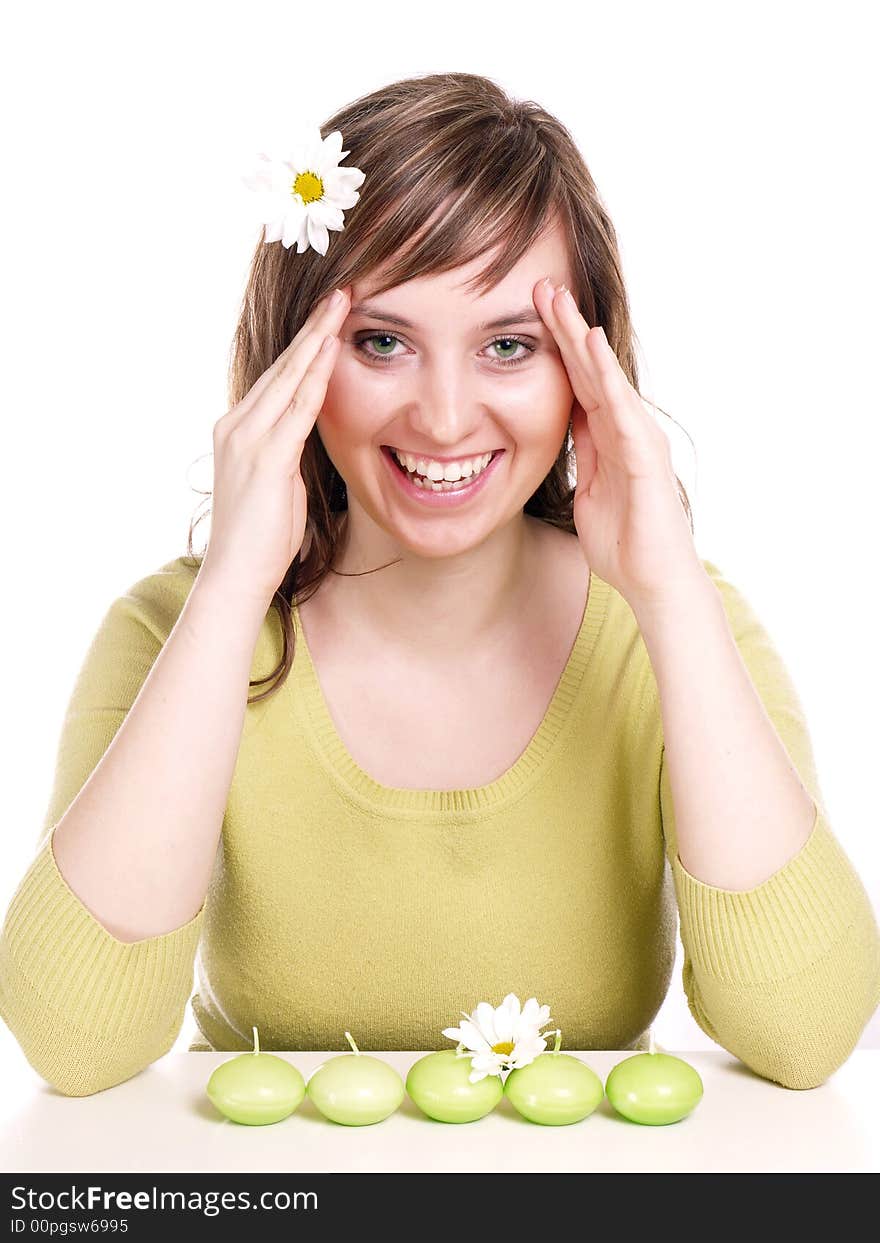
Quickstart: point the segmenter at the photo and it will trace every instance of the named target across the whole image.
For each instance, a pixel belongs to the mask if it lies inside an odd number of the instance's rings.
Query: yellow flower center
[[[316,174],[307,171],[298,174],[293,185],[291,193],[300,195],[306,205],[321,198],[324,192],[323,182]]]
[[[508,1055],[512,1053],[515,1045],[511,1042],[501,1042],[492,1046],[492,1052],[503,1055]]]

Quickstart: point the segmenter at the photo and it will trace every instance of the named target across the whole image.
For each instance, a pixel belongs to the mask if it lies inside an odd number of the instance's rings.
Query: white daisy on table
[[[486,1002],[480,1002],[470,1015],[462,1011],[465,1020],[460,1026],[443,1029],[443,1034],[459,1042],[460,1056],[471,1056],[472,1066],[469,1081],[476,1082],[490,1074],[497,1074],[526,1065],[546,1049],[547,1042],[540,1033],[540,1028],[550,1022],[550,1011],[548,1005],[539,1006],[536,998],[529,998],[522,1008],[518,997],[511,992],[497,1008]]]
[[[337,129],[322,140],[319,127],[311,127],[295,144],[287,159],[277,159],[261,152],[258,157],[260,163],[254,171],[242,177],[242,182],[259,196],[258,211],[260,220],[265,226],[264,243],[280,240],[287,250],[296,242],[297,253],[302,253],[310,246],[323,256],[328,252],[329,230],[340,231],[344,228],[343,209],[353,207],[359,199],[358,189],[365,179],[365,173],[357,168],[341,168],[338,163],[350,153],[342,150],[342,134]]]

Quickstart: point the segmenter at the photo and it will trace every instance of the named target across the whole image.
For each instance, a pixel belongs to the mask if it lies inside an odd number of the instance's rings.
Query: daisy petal
[[[509,1010],[505,1007],[501,1005],[496,1012],[494,1021],[496,1036],[496,1043],[507,1042],[513,1042],[515,1039],[515,1032],[516,1028],[515,1021]]]
[[[498,1042],[495,1025],[495,1009],[487,1002],[479,1002],[474,1013],[475,1022],[485,1037],[487,1042],[492,1045]]]
[[[511,1068],[514,1069],[520,1068],[528,1065],[535,1060],[535,1054],[524,1054],[511,1062]]]
[[[310,205],[307,209],[307,214],[306,218],[309,242],[314,249],[322,255],[326,255],[329,243],[329,235],[326,226],[317,218],[313,209],[315,205]]]
[[[342,211],[334,204],[325,198],[312,203],[309,210],[313,217],[327,228],[338,231],[342,230],[344,221]]]
[[[530,997],[523,1006],[522,1015],[523,1020],[534,1024],[536,1023],[539,1010],[539,1006],[536,997]]]
[[[289,160],[298,172],[310,167],[315,168],[315,160],[320,157],[322,142],[319,125],[317,121],[309,117],[302,117],[290,141],[289,154]]]
[[[343,190],[334,192],[332,196],[328,196],[329,200],[337,207],[344,210],[355,206],[361,196],[356,192],[348,193]]]
[[[478,1051],[491,1052],[491,1047],[479,1028],[468,1019],[460,1024],[461,1038],[468,1047]]]
[[[325,179],[325,183],[330,183],[336,191],[357,192],[365,179],[365,173],[357,168],[346,168],[340,167],[327,173]]]
[[[320,170],[322,166],[324,157],[324,143],[321,138],[319,128],[314,128],[314,135],[307,149],[307,168],[312,171],[320,175]]]
[[[307,140],[303,140],[293,147],[291,149],[286,162],[294,177],[300,173],[308,169],[309,161],[308,157],[309,149],[309,145]]]
[[[322,140],[322,150],[326,159],[331,156],[336,164],[341,157],[343,138],[340,131],[336,129],[327,134]]]
[[[472,1055],[472,1064],[476,1067],[481,1068],[490,1069],[496,1065],[498,1060],[498,1055],[491,1052],[477,1052]]]
[[[309,247],[309,243],[306,224],[304,220],[299,233],[296,239],[296,249],[298,254],[304,253]]]
[[[497,1055],[492,1054],[488,1055],[481,1054],[473,1056],[472,1063],[472,1069],[487,1074],[500,1074],[504,1067],[503,1060]]]
[[[303,226],[305,221],[305,210],[296,196],[288,208],[284,218],[284,227],[282,241],[284,246],[289,249],[295,242],[301,239]]]
[[[515,1041],[522,1024],[519,998],[514,994],[508,994],[501,1006],[496,1011],[496,1029],[499,1034],[499,1040],[510,1041]]]
[[[320,161],[319,175],[323,177],[326,172],[338,165],[341,158],[343,136],[339,130],[334,130],[323,140]]]
[[[511,1055],[511,1059],[518,1059],[526,1057],[531,1061],[546,1048],[546,1041],[540,1038],[530,1035],[517,1040]]]

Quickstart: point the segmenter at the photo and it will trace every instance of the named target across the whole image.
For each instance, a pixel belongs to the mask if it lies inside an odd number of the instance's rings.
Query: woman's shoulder
[[[157,568],[140,577],[128,590],[144,598],[176,600],[187,597],[195,582],[201,567],[201,558],[184,554],[166,562]]]
[[[138,620],[163,640],[174,626],[195,583],[200,566],[200,559],[183,554],[130,581],[117,597],[111,601],[108,611],[109,616],[121,615]]]

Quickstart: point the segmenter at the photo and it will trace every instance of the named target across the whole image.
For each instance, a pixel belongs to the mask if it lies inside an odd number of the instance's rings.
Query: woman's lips
[[[423,505],[444,508],[469,502],[481,492],[497,471],[505,450],[496,450],[487,466],[474,477],[472,482],[462,487],[440,490],[435,490],[429,486],[424,487],[414,483],[408,471],[399,462],[391,451],[390,446],[382,446],[380,450],[396,480],[397,485],[408,498]]]
[[[380,448],[394,452],[398,452],[417,460],[436,461],[444,464],[463,461],[470,461],[477,457],[483,457],[487,453],[494,454],[502,451],[499,449],[478,451],[473,453],[448,456],[439,456],[425,453],[415,452],[390,445],[384,445]]]

